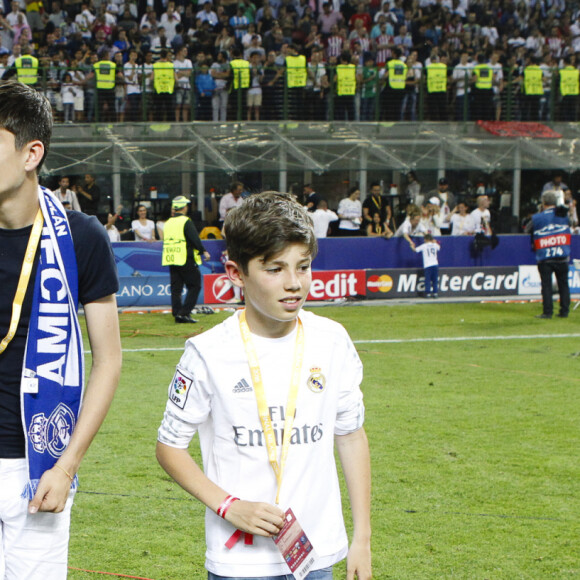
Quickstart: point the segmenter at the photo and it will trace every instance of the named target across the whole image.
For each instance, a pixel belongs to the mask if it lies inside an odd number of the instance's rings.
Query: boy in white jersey
[[[431,234],[427,233],[424,237],[424,243],[414,248],[414,251],[422,254],[425,284],[425,297],[430,298],[438,298],[438,252],[440,248],[439,243],[435,240]]]
[[[206,566],[209,580],[234,578],[332,580],[332,565],[347,556],[347,579],[371,579],[370,526],[370,464],[367,438],[363,427],[364,409],[360,387],[363,366],[344,328],[332,321],[301,310],[311,285],[311,262],[318,249],[309,214],[288,195],[269,192],[252,196],[228,214],[224,225],[229,258],[225,268],[231,281],[243,290],[247,307],[208,332],[188,340],[169,390],[169,399],[157,442],[157,458],[165,470],[186,490],[206,505]],[[292,575],[274,540],[287,521],[290,508],[308,539],[303,544],[314,548],[303,557],[310,565],[307,575]],[[353,540],[349,550],[344,526],[334,452],[336,443],[350,497],[354,526]],[[195,432],[199,432],[204,468],[203,472],[186,450]]]

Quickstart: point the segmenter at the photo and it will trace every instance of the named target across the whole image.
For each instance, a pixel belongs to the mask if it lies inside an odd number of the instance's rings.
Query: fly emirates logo
[[[312,425],[306,424],[298,425],[295,418],[295,424],[292,429],[292,435],[290,441],[291,445],[304,445],[315,444],[323,438],[323,423]],[[243,425],[233,425],[234,440],[235,444],[240,447],[265,447],[265,437],[262,429],[251,429]],[[285,411],[283,406],[268,407],[276,444],[281,447],[284,435]]]

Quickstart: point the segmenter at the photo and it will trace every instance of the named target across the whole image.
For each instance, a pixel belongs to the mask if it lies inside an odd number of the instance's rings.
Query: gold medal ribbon
[[[43,217],[41,209],[39,209],[34,221],[31,233],[28,242],[14,300],[12,306],[12,313],[8,333],[0,343],[0,354],[2,354],[15,336],[22,311],[22,307],[33,268],[35,256],[41,236],[43,225]]]
[[[284,433],[280,458],[278,463],[276,440],[266,399],[264,387],[257,354],[246,319],[245,309],[240,316],[239,321],[242,338],[247,355],[260,418],[264,434],[269,461],[274,471],[277,481],[276,504],[278,504],[282,481],[291,439],[300,379],[304,355],[304,332],[302,322],[297,318],[297,330],[291,379],[285,415]]]

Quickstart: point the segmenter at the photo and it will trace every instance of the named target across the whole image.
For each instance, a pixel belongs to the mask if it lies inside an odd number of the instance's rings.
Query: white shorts
[[[257,93],[252,93],[248,92],[247,97],[247,106],[250,107],[261,107],[262,103],[262,94],[261,92]]]
[[[70,527],[70,516],[74,495],[74,491],[70,494],[63,512],[57,514],[42,512],[28,514],[28,500],[22,498],[21,494],[27,481],[27,467],[25,459],[0,459],[0,578],[4,580],[65,580],[67,576],[68,547]]]

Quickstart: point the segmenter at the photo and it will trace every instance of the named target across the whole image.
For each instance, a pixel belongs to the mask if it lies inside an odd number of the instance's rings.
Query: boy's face
[[[251,331],[259,335],[269,337],[279,337],[288,334],[294,327],[296,318],[308,295],[312,279],[311,268],[311,256],[307,246],[303,244],[291,244],[284,250],[266,262],[259,258],[254,258],[248,263],[247,274],[240,270],[234,262],[227,262],[226,269],[231,280],[244,290],[247,320]]]

